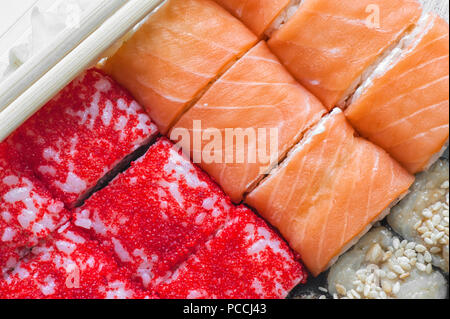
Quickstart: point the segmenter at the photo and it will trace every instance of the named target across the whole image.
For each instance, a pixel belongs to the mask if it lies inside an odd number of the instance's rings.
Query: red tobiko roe
[[[262,220],[255,215],[247,207],[239,207],[235,218],[224,226],[215,237],[206,243],[196,254],[192,256],[180,267],[169,280],[160,284],[156,289],[161,298],[196,298],[209,299],[213,298],[224,299],[274,299],[285,298],[288,294],[297,284],[306,282],[307,274],[304,268],[296,259],[288,245]]]
[[[88,229],[96,239],[102,242],[105,248],[114,251],[120,263],[125,265],[149,288],[160,287],[161,297],[190,298],[198,297],[233,298],[284,298],[292,287],[306,278],[302,267],[288,247],[266,224],[247,208],[234,206],[229,199],[209,177],[174,148],[172,143],[161,137],[142,158],[132,164],[131,168],[119,176],[108,186],[95,194],[81,207],[75,210],[74,219],[75,225]],[[202,259],[203,268],[191,263],[198,258]],[[181,291],[177,284],[184,287],[186,291]],[[220,293],[220,288],[230,287]]]
[[[163,137],[154,144],[142,158],[132,164],[128,170],[121,174],[105,188],[96,193],[81,207],[75,210],[74,221],[77,226],[89,229],[98,240],[107,243],[116,254],[119,260],[133,270],[146,286],[150,287],[170,276],[173,269],[188,258],[198,247],[206,242],[234,213],[233,206],[228,198],[208,176],[172,147],[174,145]]]
[[[157,129],[140,105],[125,91],[112,80],[97,69],[89,69],[72,82],[18,129],[8,140],[11,147],[17,150],[22,160],[28,164],[51,192],[55,196],[71,207],[79,203],[106,175],[135,150],[150,141],[157,133]]]
[[[64,209],[64,204],[57,200],[53,199],[48,190],[35,177],[30,169],[18,162],[13,150],[9,149],[6,143],[0,143],[0,272],[13,268],[21,257],[25,255],[28,250],[68,220],[69,216],[69,212]]]
[[[130,280],[131,276],[126,268],[119,267],[113,257],[99,247],[98,243],[93,241],[81,230],[67,223],[39,245],[33,248],[32,253],[19,262],[15,269],[0,279],[0,297],[8,299],[136,299],[153,298],[156,296],[150,291],[146,291],[140,284]]]

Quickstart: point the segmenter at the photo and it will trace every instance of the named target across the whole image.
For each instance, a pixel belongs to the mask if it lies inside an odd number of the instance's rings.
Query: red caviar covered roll
[[[39,245],[32,249],[32,253],[21,261],[14,270],[0,279],[0,298],[15,299],[127,299],[134,299],[153,298],[152,293],[144,291],[140,285],[129,280],[130,276],[127,270],[118,266],[113,257],[100,249],[98,243],[90,240],[83,231],[79,231],[68,223]]]
[[[76,205],[112,170],[138,148],[149,141],[158,131],[140,105],[135,102],[130,95],[98,70],[90,69],[84,73],[72,82],[13,134],[9,141],[54,195],[70,206]]]
[[[48,190],[37,180],[29,169],[17,161],[17,157],[12,150],[8,148],[7,144],[3,143],[0,146],[0,270],[6,270],[15,266],[19,259],[25,255],[28,249],[38,244],[39,240],[47,236],[68,219],[68,213],[64,208],[64,204],[52,198]]]
[[[233,214],[233,207],[229,199],[208,176],[173,148],[173,144],[163,137],[154,144],[142,158],[132,163],[131,168],[119,176],[107,187],[94,194],[83,206],[75,210],[75,225],[91,230],[95,237],[114,250],[119,260],[133,271],[135,275],[140,278],[145,286],[151,286],[169,277],[176,266],[186,260],[198,247],[206,242]]]
[[[161,298],[185,298],[192,299],[203,298],[207,299],[216,298],[220,299],[263,298],[285,298],[288,294],[297,284],[305,282],[307,277],[305,270],[295,257],[287,245],[264,221],[257,217],[248,209],[242,206],[238,210],[237,216],[218,232],[217,236],[211,240],[194,255],[178,268],[171,278],[157,287],[156,290]]]

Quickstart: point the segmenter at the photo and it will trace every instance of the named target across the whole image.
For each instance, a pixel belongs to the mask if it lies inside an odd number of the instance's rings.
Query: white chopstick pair
[[[0,85],[0,142],[7,138],[10,134],[80,73],[98,60],[105,51],[164,1],[165,0],[104,0],[83,19],[79,29],[70,29],[61,33],[55,41],[50,46],[28,61]]]

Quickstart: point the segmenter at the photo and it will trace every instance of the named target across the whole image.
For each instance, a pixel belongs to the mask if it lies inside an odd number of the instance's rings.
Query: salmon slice
[[[352,0],[340,1],[318,0],[304,0],[294,16],[269,39],[269,46],[298,81],[313,93],[330,109],[337,105],[349,95],[360,81],[365,70],[372,65],[383,52],[397,41],[406,30],[419,19],[421,12],[420,4],[414,0]]]
[[[257,39],[243,24],[214,2],[209,0],[170,0],[144,23],[140,28],[104,65],[104,70],[132,93],[137,100],[144,106],[164,135],[179,116],[209,83],[221,73],[231,62],[244,53],[256,43]]]
[[[256,35],[261,36],[273,22],[276,18],[289,4],[290,0],[213,0],[225,8],[229,11],[251,29]]]
[[[449,28],[447,22],[436,16],[429,16],[425,21],[415,36],[408,40],[409,44],[399,58],[395,59],[388,57],[385,65],[390,63],[391,67],[379,72],[381,74],[373,77],[370,82],[358,91],[346,112],[347,117],[358,131],[363,135],[386,150],[413,174],[425,169],[439,156],[435,156],[445,145],[449,135]]]
[[[326,111],[320,102],[294,80],[269,50],[265,42],[261,42],[242,58],[215,83],[193,108],[188,111],[173,128],[171,136],[194,160],[218,182],[234,202],[240,202],[244,194],[266,173],[270,170],[270,166],[276,164],[301,137],[302,133],[319,121]],[[276,142],[271,145],[271,136]],[[230,135],[230,130],[237,135]],[[188,138],[183,138],[188,131]],[[214,141],[218,143],[212,147]]]
[[[344,252],[369,229],[372,224],[386,215],[389,207],[397,198],[406,193],[414,181],[414,177],[405,170],[384,151],[366,140],[355,136],[355,132],[346,121],[341,109],[337,108],[323,119],[315,128],[309,131],[301,142],[290,153],[285,161],[247,197],[246,202],[253,207],[274,226],[278,229],[294,250],[298,252],[308,269],[316,276],[327,269],[340,254]]]

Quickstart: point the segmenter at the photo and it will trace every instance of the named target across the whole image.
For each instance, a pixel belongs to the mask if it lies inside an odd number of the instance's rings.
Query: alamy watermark
[[[366,24],[368,28],[373,29],[377,29],[381,27],[381,11],[379,5],[375,4],[369,4],[366,8],[365,12],[370,14],[369,15],[366,19]]]
[[[177,128],[173,129],[170,135],[170,139],[177,142],[175,147],[180,148],[187,154],[191,154],[193,163],[199,163],[210,164],[214,163],[223,164],[257,163],[261,165],[261,170],[265,172],[270,167],[277,164],[279,157],[279,128],[227,128],[221,129],[210,127],[202,127],[201,120],[193,120],[192,129],[182,128]]]

